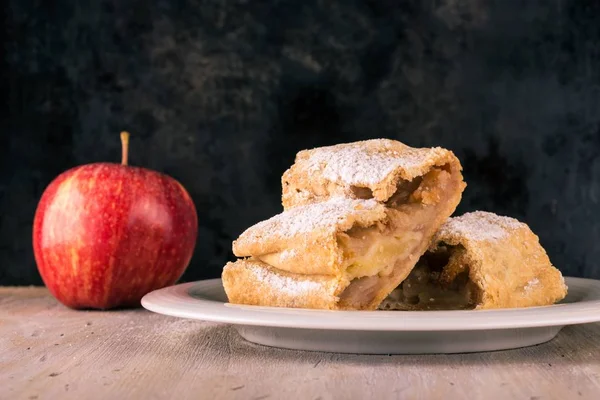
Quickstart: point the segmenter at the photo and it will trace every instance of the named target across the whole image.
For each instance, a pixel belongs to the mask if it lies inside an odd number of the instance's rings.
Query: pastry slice
[[[443,169],[431,169],[409,187],[400,187],[394,195],[393,208],[375,199],[332,197],[324,201],[297,206],[247,229],[232,245],[235,256],[251,259],[228,264],[223,270],[223,282],[230,301],[269,306],[301,307],[334,309],[375,310],[380,302],[406,278],[420,257],[426,250],[435,232],[454,210],[460,200],[464,185],[460,172],[454,175]],[[262,275],[268,277],[283,276],[301,281],[308,276],[319,276],[332,289],[328,298],[284,301],[287,295],[274,302],[272,297],[265,297],[264,285],[252,285],[253,279],[245,286],[232,284],[250,276],[249,272],[241,273],[250,266],[255,270],[262,268]],[[294,286],[287,285],[285,290],[272,285],[270,293],[288,291]],[[242,287],[245,293],[242,297],[239,291]]]
[[[441,148],[413,148],[397,141],[386,139],[374,139],[300,151],[296,156],[295,163],[282,175],[282,203],[285,209],[325,200],[331,197],[341,196],[349,198],[372,199],[393,208],[406,202],[411,193],[425,180],[436,174],[445,174],[453,182],[452,194],[431,191],[431,198],[422,198],[424,203],[440,201],[436,196],[452,196],[463,191],[465,185],[462,181],[460,162],[451,151]]]
[[[373,200],[334,198],[327,201],[299,207],[284,212],[249,228],[232,244],[235,256],[251,258],[226,265],[222,274],[224,286],[230,301],[251,304],[292,307],[336,309],[341,308],[374,308],[387,294],[379,294],[376,287],[361,293],[361,303],[357,305],[348,304],[343,300],[351,291],[351,281],[367,276],[390,276],[403,254],[398,247],[414,247],[423,240],[421,232],[397,232],[395,223],[384,206]],[[302,291],[293,289],[304,287],[305,282],[315,282],[314,278],[327,287],[327,295],[322,291],[314,292],[309,296],[303,296]],[[406,276],[419,256],[408,261],[402,274]],[[284,279],[297,281],[297,286],[287,284],[282,286],[275,283]],[[268,283],[256,284],[259,275],[271,284],[269,291],[265,287]],[[274,297],[266,296],[268,292],[280,294]],[[247,282],[237,288],[234,282]],[[278,302],[272,301],[277,296]]]
[[[487,212],[474,212],[448,220],[437,233],[429,249],[421,258],[406,280],[383,301],[379,308],[389,310],[438,310],[511,308],[550,305],[563,299],[568,291],[560,271],[552,265],[538,238],[527,225],[512,218],[498,216]]]

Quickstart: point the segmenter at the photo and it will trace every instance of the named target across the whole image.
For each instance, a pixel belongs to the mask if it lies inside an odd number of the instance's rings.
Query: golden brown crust
[[[230,303],[277,307],[324,309],[338,309],[338,298],[339,294],[347,284],[335,276],[294,274],[279,270],[257,260],[248,259],[228,263],[223,270],[222,277],[223,284]]]
[[[441,245],[459,246],[465,249],[462,259],[468,266],[470,279],[481,291],[480,300],[476,308],[481,309],[524,307],[550,305],[564,298],[568,291],[560,271],[552,265],[538,238],[527,225],[509,217],[502,217],[486,212],[474,212],[450,219],[435,236],[431,251],[436,251]],[[446,271],[446,273],[452,275],[454,271]]]
[[[321,201],[330,197],[341,196],[349,198],[373,198],[380,202],[386,202],[394,195],[400,181],[410,181],[424,175],[434,167],[443,167],[452,173],[461,172],[460,162],[451,151],[441,148],[413,148],[397,141],[386,139],[374,139],[300,151],[296,157],[294,165],[283,174],[282,179],[283,194],[282,199],[284,209]]]
[[[283,212],[267,220],[260,222],[244,231],[237,240],[233,242],[233,252],[238,257],[263,257],[274,253],[283,262],[276,263],[289,272],[304,274],[338,275],[342,272],[343,253],[337,242],[337,234],[355,227],[367,227],[387,220],[386,208],[372,200],[334,198],[325,202],[307,205]]]

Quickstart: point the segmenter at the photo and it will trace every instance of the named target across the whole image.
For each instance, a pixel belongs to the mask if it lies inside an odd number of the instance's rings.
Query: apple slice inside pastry
[[[538,239],[528,226],[514,219],[485,212],[475,212],[451,219],[443,225],[435,237],[432,246],[421,258],[409,275],[382,303],[379,308],[390,310],[446,310],[508,308],[550,305],[566,297],[567,289],[560,271],[553,266]]]

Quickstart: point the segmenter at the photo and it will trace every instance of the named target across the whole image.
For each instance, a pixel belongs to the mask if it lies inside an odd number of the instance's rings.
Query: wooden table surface
[[[228,325],[173,318],[152,313],[142,309],[106,312],[69,310],[56,302],[44,288],[0,288],[0,399],[296,399],[385,399],[389,398],[432,399],[466,398],[471,399],[600,399],[600,323],[565,328],[556,339],[543,345],[517,350],[461,355],[384,356],[348,355],[283,350],[259,346],[245,341]]]

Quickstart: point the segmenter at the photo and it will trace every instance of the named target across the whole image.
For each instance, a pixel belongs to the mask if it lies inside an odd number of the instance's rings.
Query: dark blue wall
[[[414,146],[442,145],[455,151],[463,161],[468,187],[459,211],[485,209],[523,219],[537,232],[555,264],[566,274],[600,278],[600,224],[600,3],[596,1],[437,0],[322,1],[175,1],[108,0],[91,2],[11,0],[4,3],[2,77],[7,99],[0,138],[0,284],[40,283],[31,251],[31,218],[44,187],[59,173],[77,164],[120,160],[119,130],[132,131],[131,163],[170,173],[187,187],[197,206],[200,224],[198,246],[185,280],[219,276],[222,265],[231,257],[231,241],[246,227],[280,211],[280,174],[292,163],[295,152],[304,148],[374,137],[396,138]]]

